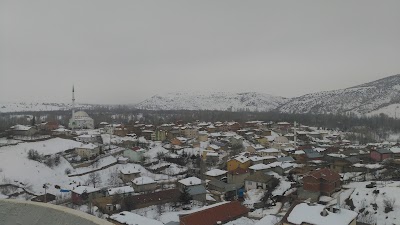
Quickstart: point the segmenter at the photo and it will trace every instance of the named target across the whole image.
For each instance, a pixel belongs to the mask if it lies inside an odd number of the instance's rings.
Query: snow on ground
[[[71,189],[74,184],[71,185],[72,182],[82,182],[81,178],[70,178],[65,174],[65,170],[68,169],[73,170],[70,164],[62,157],[60,159],[60,164],[51,168],[42,163],[27,159],[27,153],[29,149],[33,149],[38,150],[39,153],[48,154],[55,154],[82,144],[79,142],[58,138],[37,142],[22,143],[12,146],[0,147],[0,165],[2,172],[0,173],[1,177],[0,183],[12,183],[21,182],[26,186],[31,186],[31,190],[36,194],[44,193],[43,184],[50,183],[48,192],[54,194],[59,193],[59,189],[55,189],[54,185],[58,185],[64,189]]]
[[[282,207],[282,203],[278,202],[277,201],[276,205],[271,207],[267,209],[257,209],[252,212],[249,212],[249,216],[255,218],[260,218],[264,217],[268,215],[274,214],[278,214],[280,210]]]
[[[239,225],[237,224],[244,225],[253,225],[258,221],[256,220],[250,219],[246,217],[241,217],[241,218],[231,221],[225,224],[228,225]]]
[[[36,194],[40,194],[44,193],[43,184],[48,183],[49,189],[47,190],[49,193],[56,194],[60,191],[54,187],[58,184],[63,189],[70,189],[75,185],[70,183],[74,182],[78,183],[83,181],[79,178],[70,178],[64,173],[67,168],[72,169],[71,165],[62,156],[60,159],[60,164],[51,168],[42,163],[28,159],[26,154],[23,149],[15,149],[15,151],[4,151],[4,149],[0,148],[0,163],[2,170],[0,183],[8,183],[19,184],[14,181],[22,182],[25,187],[31,186],[29,189]]]
[[[175,208],[169,203],[159,206],[150,206],[145,208],[137,209],[130,212],[132,212],[148,218],[158,220],[164,223],[165,224],[172,221],[173,222],[179,222],[179,214],[190,212],[191,211],[183,210],[180,208]],[[198,209],[202,206],[199,206],[195,204],[191,205],[192,210]]]
[[[292,183],[286,180],[285,177],[281,176],[280,175],[276,173],[271,171],[272,172],[268,172],[269,175],[271,175],[280,180],[280,182],[279,184],[272,193],[273,196],[277,196],[282,195],[287,191],[290,189],[291,189],[291,185]]]
[[[98,160],[98,161],[87,167],[83,167],[74,169],[72,174],[79,174],[92,171],[109,165],[114,163],[118,161],[117,160],[115,157],[111,156],[107,156],[107,157],[102,158]]]
[[[0,147],[2,146],[11,145],[23,142],[19,140],[17,140],[4,138],[0,138]]]
[[[49,155],[54,154],[78,147],[82,145],[82,143],[80,142],[75,141],[67,139],[58,138],[54,138],[52,139],[35,142],[30,142],[20,143],[16,145],[1,147],[0,150],[0,154],[8,152],[10,152],[27,153],[31,149],[37,150],[39,154]]]
[[[400,182],[377,182],[377,188],[367,188],[364,186],[371,183],[369,182],[354,182],[344,186],[348,188],[354,188],[354,190],[350,197],[353,201],[355,207],[356,207],[354,211],[359,212],[360,209],[365,208],[365,211],[368,211],[376,220],[378,224],[397,224],[400,219]],[[386,200],[390,200],[395,199],[393,211],[386,213],[384,211],[385,209],[383,201]],[[372,204],[377,203],[377,209],[375,210]],[[379,192],[377,195],[372,192],[377,189]]]
[[[255,189],[247,191],[244,197],[245,199],[243,203],[243,205],[244,205],[249,208],[253,208],[255,203],[261,202],[260,201],[261,199],[264,195],[266,191],[262,189]]]
[[[264,217],[256,223],[254,224],[257,225],[276,225],[281,219],[281,217],[278,217],[274,215],[268,215]]]

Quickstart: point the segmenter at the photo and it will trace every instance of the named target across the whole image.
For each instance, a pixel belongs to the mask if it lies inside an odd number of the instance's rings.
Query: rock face
[[[136,105],[136,108],[152,110],[217,110],[246,111],[244,110],[253,111],[269,111],[274,109],[288,100],[286,98],[253,92],[243,93],[235,93],[215,92],[213,93],[202,94],[192,93],[170,93],[162,96],[160,95],[156,95]]]

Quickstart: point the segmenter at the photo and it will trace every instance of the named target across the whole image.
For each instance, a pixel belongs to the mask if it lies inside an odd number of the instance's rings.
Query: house
[[[96,135],[88,134],[83,134],[75,138],[77,141],[85,143],[93,143],[97,141],[97,137]]]
[[[206,188],[202,185],[193,185],[188,187],[187,190],[192,199],[193,200],[201,202],[204,204],[206,203],[206,196],[207,192]]]
[[[109,217],[109,219],[113,222],[117,224],[126,225],[163,225],[163,223],[159,221],[142,216],[128,211],[124,211],[117,214],[114,214]]]
[[[185,144],[186,144],[187,140],[186,138],[182,137],[177,137],[173,139],[172,138],[171,143],[172,145],[176,145],[181,146]]]
[[[209,171],[208,171],[205,173],[206,179],[211,180],[220,180],[227,179],[226,176],[226,175],[228,172],[228,171],[217,169],[213,169]]]
[[[40,127],[40,129],[47,131],[51,131],[59,128],[59,123],[55,121],[51,121],[47,122],[43,122],[39,125]]]
[[[183,132],[183,134],[186,138],[190,139],[194,139],[198,137],[198,130],[196,128],[192,128],[186,127]]]
[[[375,161],[380,162],[386,159],[394,157],[393,156],[393,152],[388,149],[381,149],[373,150],[374,149],[370,150],[370,158]]]
[[[268,156],[273,156],[277,157],[281,155],[281,151],[275,148],[268,148],[270,149],[266,149],[258,150],[257,153],[259,154],[263,157]]]
[[[320,169],[313,171],[309,172],[308,174],[303,177],[303,188],[305,191],[314,192],[318,192],[322,194],[323,195],[330,196],[335,192],[340,190],[341,188],[341,184],[340,175],[336,172],[332,170],[327,168],[322,168],[324,169]]]
[[[257,189],[262,189],[266,190],[274,185],[274,184],[277,180],[277,179],[270,175],[268,175],[263,172],[257,172],[245,178],[245,188],[248,192],[248,190]]]
[[[339,208],[335,206],[328,207],[324,205],[308,203],[301,202],[297,202],[291,207],[281,221],[283,225],[339,225],[355,225],[357,224],[356,220],[359,213],[343,208]]]
[[[152,179],[152,178],[144,176],[136,178],[133,180],[132,181],[132,186],[136,193],[137,192],[149,192],[154,191],[157,187],[157,182]]]
[[[141,162],[143,158],[143,154],[147,151],[139,147],[132,147],[134,148],[124,150],[123,152],[123,156],[127,158],[128,158],[129,162]]]
[[[101,192],[102,191],[98,188],[91,187],[87,186],[79,186],[71,190],[71,200],[73,204],[81,205],[87,202],[91,199],[93,199],[102,195]]]
[[[208,133],[205,131],[199,131],[198,134],[198,138],[197,136],[198,141],[202,142],[206,142],[208,139]]]
[[[134,189],[130,186],[121,186],[123,187],[119,187],[111,188],[107,189],[107,196],[110,196],[119,195],[124,197],[133,195],[134,193]]]
[[[396,159],[400,159],[400,147],[394,147],[390,148],[390,150],[392,153],[393,158]]]
[[[178,181],[178,185],[177,186],[180,191],[184,191],[182,190],[191,186],[195,186],[202,185],[202,183],[201,179],[200,179],[196,177],[187,177],[189,178],[182,179]]]
[[[224,224],[228,222],[239,218],[247,215],[248,209],[239,202],[237,200],[232,202],[225,202],[209,206],[195,210],[192,212],[185,213],[179,215],[180,225],[209,225]]]
[[[156,129],[155,132],[154,132],[152,137],[151,137],[153,141],[165,141],[167,138],[167,133],[169,133],[165,130],[160,129]]]
[[[236,170],[238,168],[246,169],[250,167],[251,163],[251,160],[248,158],[244,156],[238,156],[235,158],[231,159],[227,161],[227,170],[230,171]]]
[[[90,143],[89,144],[83,145],[80,147],[75,148],[75,150],[76,154],[80,156],[82,158],[90,159],[99,155],[100,153],[100,149],[97,145]]]
[[[126,183],[130,182],[136,178],[140,177],[140,171],[134,168],[125,168],[120,170],[120,177],[123,182]]]
[[[230,184],[239,184],[244,185],[244,181],[249,175],[250,177],[250,171],[249,169],[245,169],[238,167],[237,169],[230,171],[227,174],[227,182]]]
[[[18,124],[11,127],[10,128],[11,134],[15,136],[32,136],[36,134],[37,133],[37,129],[33,127],[29,126],[21,125]]]
[[[71,135],[72,131],[68,129],[62,128],[57,128],[57,129],[50,131],[53,133],[51,134],[55,136],[64,135]]]

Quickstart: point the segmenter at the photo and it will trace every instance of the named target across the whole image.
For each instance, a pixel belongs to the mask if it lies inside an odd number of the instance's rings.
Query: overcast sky
[[[116,0],[108,1],[92,0],[38,1],[0,0],[0,101],[70,102],[71,88],[75,83],[77,101],[83,103],[137,103],[156,94],[180,91],[212,91],[245,92],[253,91],[288,97],[298,96],[312,92],[344,88],[400,73],[400,1],[296,1],[244,1],[240,0],[182,1],[167,0],[151,1]]]

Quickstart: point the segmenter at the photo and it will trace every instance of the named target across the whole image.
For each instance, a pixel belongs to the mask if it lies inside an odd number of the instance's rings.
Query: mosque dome
[[[83,111],[77,111],[79,112],[75,112],[74,115],[75,118],[86,118],[90,116],[85,112]]]

